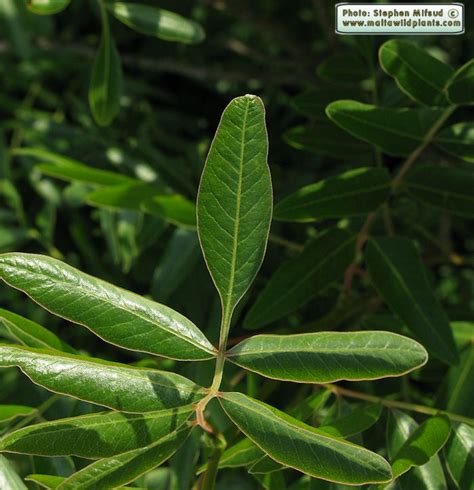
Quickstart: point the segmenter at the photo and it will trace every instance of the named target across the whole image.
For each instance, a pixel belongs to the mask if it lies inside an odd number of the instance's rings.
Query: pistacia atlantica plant
[[[31,480],[53,489],[103,489],[124,486],[168,460],[195,432],[207,433],[213,447],[208,464],[203,467],[197,485],[204,489],[213,488],[218,466],[230,459],[252,455],[254,464],[249,471],[268,475],[288,467],[313,478],[350,485],[383,484],[409,470],[411,449],[424,437],[446,438],[449,428],[449,419],[441,415],[430,418],[401,449],[391,466],[383,456],[347,439],[374,423],[382,413],[380,404],[360,405],[348,419],[339,419],[316,428],[296,417],[306,419],[304,403],[296,404],[292,416],[244,393],[222,389],[224,368],[230,364],[275,380],[328,386],[335,381],[369,381],[387,377],[401,376],[425,364],[429,355],[417,341],[395,333],[375,330],[274,335],[264,334],[249,336],[229,349],[228,340],[234,311],[254,280],[264,258],[272,216],[272,182],[267,161],[268,143],[263,102],[257,96],[247,95],[233,99],[224,111],[204,167],[197,199],[197,228],[203,255],[220,298],[222,314],[219,343],[215,347],[195,324],[175,310],[91,276],[49,256],[12,252],[0,256],[0,276],[7,285],[18,289],[53,314],[84,327],[115,347],[180,361],[213,362],[215,374],[209,386],[201,386],[179,374],[147,367],[138,367],[85,356],[36,323],[4,310],[1,319],[15,342],[0,345],[0,366],[17,367],[34,382],[52,392],[104,407],[107,411],[34,424],[7,433],[0,439],[0,451],[43,456],[72,456],[92,461],[65,479],[55,475],[32,475]],[[246,323],[262,326],[304,296],[298,292],[303,281],[330,282],[337,256],[338,267],[351,265],[357,237],[342,228],[334,228],[317,235],[291,270],[280,269],[249,312]],[[399,276],[394,269],[392,277],[381,272],[382,265],[407,248],[407,260],[413,260],[408,244],[402,239],[394,245],[383,239],[373,241],[368,248],[371,272],[381,288],[394,287]],[[223,452],[223,435],[208,415],[207,405],[215,399],[243,437],[231,454]],[[278,206],[280,216],[287,216],[311,205],[290,202],[291,198]],[[329,261],[316,271],[306,263],[305,253],[325,256]],[[375,170],[366,170],[346,179],[368,179]],[[287,284],[285,274],[293,279]]]

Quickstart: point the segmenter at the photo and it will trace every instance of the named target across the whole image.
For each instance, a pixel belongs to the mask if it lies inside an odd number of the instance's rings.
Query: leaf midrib
[[[351,353],[364,353],[366,354],[372,352],[378,353],[379,352],[387,352],[388,348],[373,348],[369,349],[349,347],[345,349],[323,349],[319,348],[311,349],[287,350],[283,351],[273,350],[261,350],[238,352],[234,352],[230,351],[227,357],[243,356],[259,354],[269,354],[280,355],[289,353],[293,354],[296,353],[311,353],[317,355],[321,353],[334,353],[334,354],[350,352]],[[409,353],[418,352],[416,349],[396,348],[390,348],[389,351],[405,352]]]
[[[248,114],[250,102],[246,97],[246,105],[242,125],[240,145],[238,180],[236,199],[236,207],[235,218],[233,226],[233,237],[232,252],[231,265],[228,290],[226,294],[226,299],[224,311],[226,317],[230,322],[230,316],[232,308],[232,299],[235,282],[235,277],[237,257],[237,252],[241,207],[241,198],[243,175],[243,169],[245,150],[245,140]]]

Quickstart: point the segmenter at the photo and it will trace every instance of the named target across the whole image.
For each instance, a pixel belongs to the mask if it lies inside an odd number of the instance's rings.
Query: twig
[[[289,249],[297,252],[301,252],[304,250],[304,246],[298,243],[290,241],[279,236],[270,233],[269,237],[269,241],[270,241],[283,246]]]
[[[440,117],[432,126],[426,134],[422,142],[410,155],[401,167],[399,172],[393,180],[391,185],[393,189],[399,186],[406,174],[421,154],[431,142],[439,129],[455,110],[457,106],[450,106],[444,111]]]
[[[444,415],[455,421],[465,423],[470,425],[474,425],[474,419],[464,416],[446,411],[423,405],[415,404],[394,400],[390,400],[380,397],[344,388],[336,385],[328,384],[322,384],[323,387],[331,391],[336,395],[359,399],[374,403],[378,403],[389,408],[398,408],[428,415]]]
[[[395,235],[395,230],[392,218],[390,213],[390,209],[388,204],[389,203],[385,202],[382,207],[383,213],[384,222],[387,233],[392,236]]]
[[[368,216],[358,235],[355,246],[355,260],[347,269],[345,274],[344,279],[342,294],[343,296],[347,296],[350,293],[354,276],[357,270],[356,263],[368,238],[371,227],[377,213],[373,212],[368,214]]]

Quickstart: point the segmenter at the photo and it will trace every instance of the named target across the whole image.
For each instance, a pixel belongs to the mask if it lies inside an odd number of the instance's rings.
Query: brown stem
[[[358,235],[355,246],[355,260],[347,269],[345,274],[344,279],[342,294],[343,296],[347,296],[350,292],[352,287],[352,282],[354,277],[357,270],[356,262],[358,259],[366,242],[369,237],[369,233],[374,220],[377,213],[373,212],[368,215],[368,216]]]
[[[406,174],[422,153],[431,142],[438,131],[444,123],[456,109],[456,106],[449,106],[442,114],[440,117],[433,125],[426,134],[422,142],[410,155],[401,167],[399,172],[393,180],[392,183],[392,188],[394,189],[399,186]]]
[[[470,425],[474,425],[474,419],[464,416],[446,411],[423,405],[415,404],[394,400],[390,400],[360,392],[344,388],[336,385],[328,384],[322,384],[321,386],[331,391],[336,395],[359,399],[374,403],[378,403],[389,408],[398,408],[428,415],[445,415],[454,421],[465,423]]]

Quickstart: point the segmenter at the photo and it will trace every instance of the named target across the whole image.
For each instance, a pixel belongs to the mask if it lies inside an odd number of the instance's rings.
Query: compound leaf
[[[364,332],[326,332],[290,335],[257,335],[240,342],[227,353],[228,359],[238,365],[265,376],[276,379],[306,383],[325,383],[343,380],[363,380],[402,375],[426,363],[427,359],[426,349],[412,339],[388,332],[368,331]]]
[[[191,44],[200,43],[205,37],[205,33],[202,27],[197,23],[167,10],[157,8],[149,5],[124,2],[109,2],[106,6],[112,14],[120,21],[134,30],[143,34],[156,37],[163,40]]]
[[[449,98],[453,104],[470,104],[474,103],[474,60],[471,60],[457,70],[447,89]]]
[[[203,390],[191,381],[177,374],[162,371],[132,367],[123,364],[105,361],[99,359],[52,351],[9,345],[0,345],[0,367],[18,367],[35,383],[51,391],[117,410],[141,413],[178,407],[199,401],[205,394]]]
[[[408,239],[400,237],[384,237],[369,240],[365,256],[370,276],[373,284],[390,308],[423,343],[431,353],[448,364],[456,364],[459,358],[450,327],[448,317],[438,302],[430,285],[422,262],[413,243]]]
[[[278,319],[304,305],[340,278],[353,259],[354,253],[354,246],[356,237],[343,230],[337,229],[331,229],[322,233],[307,245],[301,255],[282,265],[270,279],[245,318],[244,323],[245,328],[259,328]]]
[[[176,359],[191,360],[209,359],[213,356],[214,348],[198,328],[188,319],[167,307],[88,275],[58,260],[42,255],[13,253],[0,256],[0,277],[8,284],[28,294],[33,300],[53,313],[69,320],[85,326],[104,340],[128,349],[157,354]]]
[[[0,451],[45,456],[76,456],[91,459],[97,459],[115,455],[143,447],[178,429],[188,420],[195,409],[192,405],[141,414],[131,414],[116,412],[100,413],[67,418],[34,425],[9,433],[0,439]]]
[[[296,469],[316,478],[355,485],[359,484],[383,482],[390,480],[391,476],[390,466],[382,457],[361,447],[330,436],[299,421],[272,407],[240,393],[222,393],[219,400],[226,413],[242,432],[273,459],[282,464]]]
[[[399,40],[391,40],[384,43],[379,50],[379,58],[381,66],[385,72],[393,77],[401,90],[411,98],[416,101],[428,106],[445,106],[449,103],[446,93],[446,87],[454,72],[451,67],[431,55],[424,49],[413,43]]]
[[[261,265],[266,247],[272,212],[272,192],[270,172],[267,163],[268,143],[263,102],[257,97],[250,94],[235,99],[228,105],[223,114],[209,152],[202,176],[198,197],[197,211],[198,221],[198,231],[204,256],[212,277],[220,295],[225,316],[229,318],[236,305],[250,286]]]
[[[345,130],[357,138],[377,146],[385,153],[396,156],[406,156],[413,152],[422,142],[426,134],[443,113],[439,110],[433,109],[396,109],[380,108],[372,105],[350,100],[340,100],[330,104],[326,110],[328,117]]]
[[[390,177],[385,168],[359,168],[306,186],[279,202],[275,207],[274,218],[278,220],[289,221],[312,221],[320,219],[364,215],[378,208],[384,201],[388,195],[390,183]]]
[[[469,217],[474,217],[474,197],[473,193],[474,185],[474,173],[469,172],[455,167],[445,167],[437,165],[419,165],[407,174],[404,180],[404,184],[411,195],[422,202],[434,207],[446,210],[454,214]]]
[[[174,454],[185,441],[190,434],[191,428],[185,427],[161,438],[147,446],[97,461],[79,471],[60,483],[56,490],[98,489],[119,487],[136,479],[143,474],[160,465]]]

